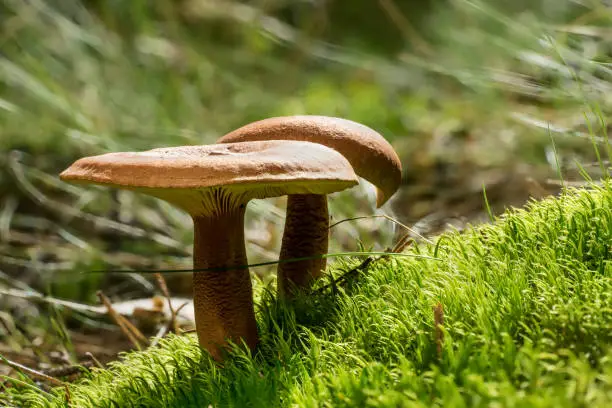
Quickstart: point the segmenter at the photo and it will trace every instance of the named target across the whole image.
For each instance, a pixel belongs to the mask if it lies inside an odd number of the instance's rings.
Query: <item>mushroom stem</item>
[[[306,194],[304,195],[289,195],[287,203],[286,219],[280,254],[280,261],[296,258],[319,256],[327,253],[328,247],[329,219],[326,195]],[[279,263],[278,270],[278,288],[280,296],[287,299],[293,297],[297,290],[306,288],[315,279],[321,276],[326,266],[326,258],[319,258],[300,261]]]
[[[244,241],[244,207],[223,214],[216,214],[212,216],[194,216],[194,269],[222,267],[227,269],[221,270],[193,272],[194,307],[197,333],[200,345],[207,350],[218,361],[223,360],[223,349],[229,341],[240,344],[244,341],[250,349],[254,349],[258,341],[257,328],[254,313],[252,286],[249,272]],[[232,266],[239,267],[232,270]]]

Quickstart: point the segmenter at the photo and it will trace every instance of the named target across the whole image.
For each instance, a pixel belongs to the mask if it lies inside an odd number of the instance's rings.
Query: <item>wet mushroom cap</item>
[[[230,208],[247,202],[251,199],[280,196],[290,194],[326,194],[344,189],[357,184],[358,180],[347,159],[334,150],[320,144],[298,141],[270,140],[197,146],[187,146],[155,149],[142,152],[111,153],[83,158],[77,161],[60,175],[61,180],[79,183],[94,183],[139,191],[165,200],[187,211],[192,215],[204,215],[219,211],[219,203]]]
[[[323,144],[336,150],[346,157],[352,165],[356,174],[374,184],[377,188],[377,207],[381,206],[395,193],[401,182],[401,162],[395,151],[385,138],[371,128],[353,121],[332,117],[302,115],[270,118],[248,124],[221,137],[216,143],[228,143],[255,140],[300,140]]]

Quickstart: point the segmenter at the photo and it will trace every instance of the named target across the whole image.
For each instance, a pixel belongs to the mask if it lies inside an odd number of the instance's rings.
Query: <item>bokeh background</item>
[[[84,304],[97,304],[96,290],[102,290],[115,301],[150,297],[160,291],[149,274],[90,273],[98,270],[190,268],[192,222],[185,214],[158,200],[124,191],[70,186],[59,181],[56,175],[78,157],[113,151],[140,150],[166,146],[213,143],[218,137],[248,122],[277,115],[308,114],[338,116],[361,122],[379,131],[395,146],[404,164],[403,187],[383,209],[375,209],[372,188],[366,183],[329,199],[333,220],[385,213],[425,236],[489,220],[483,187],[492,213],[558,192],[562,183],[582,183],[586,176],[599,177],[608,165],[607,121],[612,107],[612,9],[608,1],[584,0],[243,0],[88,0],[2,0],[0,7],[0,290],[0,352],[24,363],[40,367],[82,360],[85,350],[110,360],[119,351],[131,347],[113,324],[37,298],[39,293]],[[245,229],[250,263],[276,260],[284,221],[284,199],[251,201]],[[331,251],[384,250],[400,235],[402,229],[385,219],[373,218],[343,223],[331,231]],[[190,297],[190,274],[167,274],[172,295]],[[273,278],[274,266],[251,270],[265,281]]]

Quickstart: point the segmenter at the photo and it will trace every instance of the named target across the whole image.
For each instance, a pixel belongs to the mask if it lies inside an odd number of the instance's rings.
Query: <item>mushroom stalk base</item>
[[[328,249],[329,219],[326,195],[305,194],[307,195],[292,195],[288,196],[285,227],[280,254],[280,261],[296,258],[319,256],[327,253]],[[293,297],[297,290],[307,288],[312,281],[321,276],[326,266],[326,258],[320,258],[301,261],[279,263],[278,270],[278,284],[279,296],[287,299]]]
[[[208,350],[217,361],[223,360],[223,350],[230,341],[237,344],[245,342],[250,349],[254,349],[258,341],[257,328],[254,313],[252,287],[249,269],[243,266],[248,265],[244,241],[244,207],[225,214],[207,217],[201,216],[193,217],[194,225],[194,269],[218,268],[227,268],[223,270],[194,272],[193,277],[194,307],[197,333],[200,346]],[[242,268],[231,269],[233,266]]]

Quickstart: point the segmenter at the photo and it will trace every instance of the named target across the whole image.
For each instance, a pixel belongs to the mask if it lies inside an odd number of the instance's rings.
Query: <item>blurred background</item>
[[[403,187],[383,209],[375,209],[372,187],[365,183],[329,198],[332,220],[384,213],[428,236],[489,220],[482,189],[493,213],[559,192],[562,182],[579,185],[587,175],[597,179],[609,168],[606,124],[612,108],[612,7],[603,0],[250,0],[129,0],[2,0],[0,4],[0,354],[41,369],[81,361],[88,350],[104,362],[132,346],[112,322],[41,295],[92,305],[99,303],[95,292],[100,289],[115,302],[148,298],[161,292],[150,274],[89,273],[98,270],[191,268],[192,224],[185,214],[163,202],[139,194],[97,187],[80,188],[59,182],[58,173],[79,157],[113,151],[145,150],[157,147],[213,143],[218,137],[249,122],[272,116],[299,114],[333,115],[354,120],[376,129],[394,145],[404,163]],[[247,249],[250,263],[276,260],[284,221],[284,199],[251,201],[246,220]],[[331,251],[384,250],[403,232],[386,219],[374,218],[346,222],[331,230]],[[190,274],[167,274],[171,295],[190,297]],[[275,267],[251,269],[265,281],[272,278]]]

